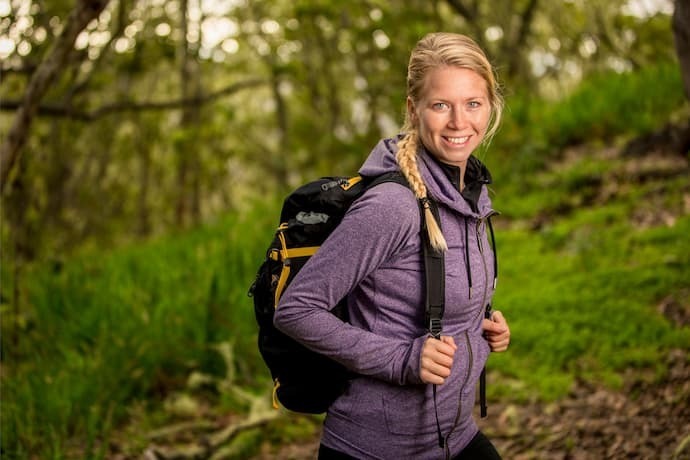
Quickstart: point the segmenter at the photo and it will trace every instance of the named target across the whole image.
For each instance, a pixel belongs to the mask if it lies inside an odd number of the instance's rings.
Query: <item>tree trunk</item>
[[[507,56],[508,64],[507,75],[516,81],[529,82],[529,69],[527,56],[527,42],[532,32],[532,27],[534,19],[538,6],[538,0],[530,0],[528,4],[523,11],[515,16],[521,18],[517,27],[517,31],[512,39],[504,41],[505,45],[504,56]]]
[[[280,91],[281,76],[276,68],[277,64],[269,60],[268,63],[272,75],[271,82],[272,93],[276,106],[275,117],[276,115],[276,124],[278,128],[278,141],[277,150],[273,156],[275,159],[278,179],[281,184],[286,185],[289,183],[289,159],[286,153],[290,151],[289,127],[288,112],[286,101]]]
[[[200,196],[200,161],[199,156],[201,152],[196,141],[196,127],[200,121],[200,110],[198,104],[183,105],[180,127],[184,133],[183,139],[176,145],[178,158],[177,167],[177,185],[176,222],[179,227],[184,227],[190,219],[193,224],[198,224],[201,219]],[[186,38],[187,34],[189,17],[188,12],[188,0],[181,0],[181,7],[183,13],[181,27],[183,36],[179,49],[181,95],[183,100],[200,98],[200,69],[195,55],[190,51],[190,47]]]
[[[679,61],[686,98],[690,100],[690,2],[687,0],[675,0],[675,8],[672,21],[675,45]]]
[[[27,86],[21,106],[17,110],[11,127],[0,147],[0,190],[4,190],[11,171],[27,139],[32,121],[39,103],[52,83],[61,72],[65,70],[66,64],[78,35],[92,20],[97,18],[110,0],[78,0],[75,7],[66,20],[63,31],[58,37],[44,59],[35,70]]]
[[[470,2],[469,6],[460,0],[447,0],[448,5],[466,21],[468,28],[470,28],[472,32],[472,37],[482,49],[486,50],[487,48],[485,41],[484,31],[479,19],[479,7],[477,2]]]
[[[138,146],[140,166],[139,183],[139,193],[137,205],[138,220],[137,231],[139,235],[143,237],[149,235],[151,231],[151,221],[148,203],[150,192],[150,187],[151,165],[152,161],[149,146],[150,142],[142,140],[137,141]],[[144,137],[145,133],[139,132],[138,137]]]

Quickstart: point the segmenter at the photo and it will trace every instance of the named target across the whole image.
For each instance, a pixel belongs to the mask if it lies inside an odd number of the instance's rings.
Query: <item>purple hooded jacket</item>
[[[439,203],[441,226],[449,248],[445,256],[446,288],[442,335],[453,336],[457,347],[450,377],[437,388],[436,400],[439,420],[446,447],[439,448],[432,385],[422,383],[420,376],[420,357],[422,346],[428,335],[424,322],[425,293],[419,207],[412,191],[398,183],[383,183],[369,190],[353,204],[340,224],[287,288],[276,311],[274,321],[277,328],[314,350],[335,359],[359,375],[351,381],[347,390],[329,409],[325,420],[321,443],[359,459],[433,459],[452,458],[464,448],[479,430],[472,417],[476,384],[490,351],[489,345],[482,335],[481,320],[493,294],[495,277],[493,257],[486,230],[486,218],[493,214],[486,186],[490,179],[488,172],[476,158],[470,157],[465,177],[466,188],[461,196],[453,172],[459,177],[459,169],[443,166],[422,149],[417,162],[429,194]],[[395,160],[396,138],[380,141],[360,170],[361,175],[373,176],[398,169]],[[343,322],[328,312],[346,295],[351,323]]]

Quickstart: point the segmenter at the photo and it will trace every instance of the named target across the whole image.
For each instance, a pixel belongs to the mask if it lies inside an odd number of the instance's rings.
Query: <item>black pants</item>
[[[457,456],[452,460],[501,460],[500,456],[490,440],[483,434],[483,433],[478,432],[462,452]],[[321,444],[319,449],[318,460],[356,460],[356,458],[327,447]]]

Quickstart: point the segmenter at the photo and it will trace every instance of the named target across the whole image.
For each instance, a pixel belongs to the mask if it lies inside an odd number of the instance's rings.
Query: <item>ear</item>
[[[418,120],[418,119],[415,108],[414,103],[410,97],[408,97],[406,101],[406,102],[408,117],[411,122],[416,125]]]

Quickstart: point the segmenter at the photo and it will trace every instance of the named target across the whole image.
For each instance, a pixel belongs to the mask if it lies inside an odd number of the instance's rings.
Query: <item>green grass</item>
[[[685,103],[680,73],[677,63],[668,62],[644,68],[635,73],[626,73],[618,74],[611,72],[590,78],[571,95],[562,101],[537,114],[533,114],[535,123],[543,128],[546,140],[551,146],[558,148],[573,144],[590,142],[594,139],[609,139],[624,133],[646,133],[659,128],[667,119],[666,115]]]
[[[611,71],[590,77],[560,99],[552,101],[539,99],[529,90],[507,95],[503,123],[493,142],[486,159],[493,173],[516,186],[523,185],[523,181],[535,171],[543,167],[549,160],[560,156],[567,147],[586,144],[594,146],[610,144],[620,138],[625,139],[652,132],[675,118],[687,116],[688,103],[684,95],[681,77],[677,62],[660,62],[656,65],[646,67],[634,72],[622,73]]]
[[[15,321],[3,321],[3,375],[2,442],[4,454],[23,458],[31,453],[44,452],[55,458],[64,450],[64,441],[76,435],[95,446],[96,440],[106,438],[113,424],[123,421],[128,403],[139,398],[159,402],[168,392],[183,387],[190,372],[196,370],[223,375],[226,371],[211,346],[231,339],[238,355],[238,384],[250,386],[259,384],[255,376],[265,375],[259,363],[251,303],[246,294],[269,240],[276,213],[268,205],[245,216],[232,216],[207,228],[105,253],[92,252],[81,254],[60,265],[44,264],[27,273],[24,282],[28,302],[23,307],[24,325],[18,333],[18,346],[4,342],[14,335]],[[99,456],[87,448],[87,456]]]
[[[636,208],[634,200],[576,209],[566,218],[559,218],[537,231],[517,227],[498,231],[501,280],[494,305],[510,319],[512,337],[510,353],[493,355],[489,366],[504,375],[491,384],[495,396],[507,396],[521,400],[536,397],[554,399],[564,396],[577,378],[604,382],[614,387],[620,386],[622,371],[626,369],[651,369],[662,375],[665,354],[672,348],[690,349],[690,329],[672,324],[657,311],[656,307],[662,299],[670,295],[682,295],[690,286],[690,216],[684,215],[672,226],[659,225],[651,228],[636,228],[629,214]],[[571,194],[564,193],[561,199],[572,199]],[[553,189],[549,189],[548,194],[558,193]]]

